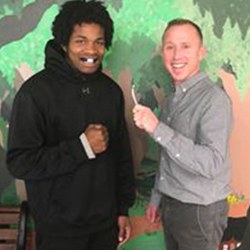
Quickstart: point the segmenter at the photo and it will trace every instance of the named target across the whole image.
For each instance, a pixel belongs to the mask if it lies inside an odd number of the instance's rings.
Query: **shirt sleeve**
[[[156,174],[155,179],[154,186],[151,192],[150,203],[149,201],[150,205],[153,205],[159,207],[160,205],[160,203],[162,195],[157,188],[159,181],[159,171],[157,171]]]
[[[210,103],[200,115],[200,121],[197,127],[197,137],[194,141],[171,128],[163,122],[160,122],[157,128],[151,136],[159,143],[171,159],[178,166],[185,169],[187,171],[201,175],[207,178],[212,178],[218,174],[222,170],[221,168],[222,164],[228,155],[228,148],[232,124],[232,112],[230,99],[224,93],[213,95]]]
[[[16,96],[13,104],[9,129],[8,136],[7,161],[7,166],[9,170],[15,178],[27,180],[37,180],[59,176],[63,174],[73,172],[82,162],[89,161],[78,134],[75,138],[71,138],[68,140],[56,141],[53,143],[48,144],[46,137],[54,136],[46,123],[46,119],[29,93],[18,92]]]

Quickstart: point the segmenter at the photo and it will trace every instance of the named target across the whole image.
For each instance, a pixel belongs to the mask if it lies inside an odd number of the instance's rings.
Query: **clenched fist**
[[[158,118],[156,116],[151,110],[151,109],[145,106],[139,104],[135,106],[133,110],[133,118],[135,123],[137,127],[144,130],[149,133],[153,133],[157,126],[159,122]]]
[[[100,124],[89,124],[87,128],[84,133],[92,149],[95,154],[101,153],[103,152],[107,149],[108,145],[109,136],[108,131],[106,127]]]

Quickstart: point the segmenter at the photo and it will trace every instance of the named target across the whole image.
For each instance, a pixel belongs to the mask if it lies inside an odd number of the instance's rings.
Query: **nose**
[[[174,59],[179,59],[181,57],[181,53],[182,53],[181,49],[176,47],[174,50]]]
[[[96,47],[94,42],[88,42],[85,47],[85,51],[89,53],[95,53],[96,51]]]

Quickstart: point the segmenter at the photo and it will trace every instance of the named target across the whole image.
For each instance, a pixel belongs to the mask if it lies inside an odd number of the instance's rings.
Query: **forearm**
[[[10,144],[9,148],[7,152],[7,165],[9,170],[15,178],[22,179],[30,179],[32,180],[37,179],[52,178],[67,173],[74,171],[82,163],[89,160],[81,144],[80,140],[77,137],[76,139],[62,142],[57,145],[53,146],[49,146],[35,147],[29,148],[24,146],[20,147]]]
[[[179,167],[183,168],[187,171],[203,176],[207,178],[212,178],[216,175],[221,171],[221,167],[228,156],[228,147],[229,133],[225,132],[224,138],[219,138],[215,132],[214,138],[210,138],[207,143],[203,143],[205,144],[195,142],[191,139],[186,137],[170,128],[170,127],[162,123],[160,123],[156,130],[151,136],[160,144],[162,148],[168,155]]]

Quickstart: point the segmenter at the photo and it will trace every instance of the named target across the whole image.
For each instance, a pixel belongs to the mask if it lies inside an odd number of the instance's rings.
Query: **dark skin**
[[[84,132],[92,149],[95,154],[98,154],[103,152],[107,149],[108,145],[108,140],[109,136],[108,135],[108,131],[106,127],[100,124],[90,124]]]

